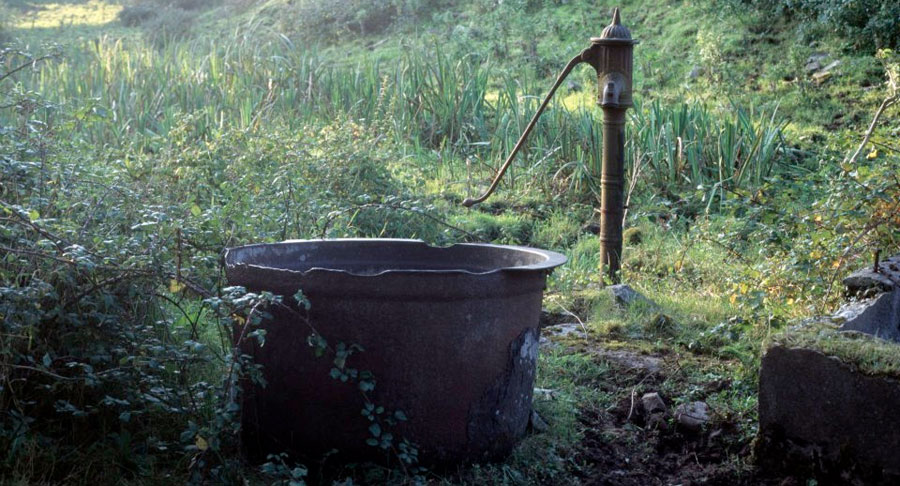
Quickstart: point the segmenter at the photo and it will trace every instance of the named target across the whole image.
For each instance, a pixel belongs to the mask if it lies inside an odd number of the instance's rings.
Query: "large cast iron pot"
[[[390,429],[395,445],[403,437],[418,445],[420,458],[431,464],[495,459],[508,453],[525,432],[530,415],[539,335],[538,325],[545,279],[553,268],[566,262],[562,254],[530,248],[484,244],[458,244],[447,248],[431,247],[418,240],[382,239],[302,240],[228,248],[225,258],[228,283],[283,295],[291,310],[271,308],[272,319],[265,321],[266,341],[262,348],[251,340],[241,346],[263,367],[266,387],[245,387],[242,422],[244,446],[251,459],[264,459],[267,453],[286,452],[313,458],[333,450],[352,458],[373,458],[384,452],[365,443],[372,435],[369,421],[361,412],[365,404],[357,383],[332,379],[333,356],[317,357],[308,342],[311,331],[301,315],[333,346],[340,342],[360,345],[364,350],[349,357],[346,367],[373,373],[377,386],[368,396],[389,413],[400,409],[407,419]],[[298,306],[291,297],[301,288],[311,305],[308,311]]]

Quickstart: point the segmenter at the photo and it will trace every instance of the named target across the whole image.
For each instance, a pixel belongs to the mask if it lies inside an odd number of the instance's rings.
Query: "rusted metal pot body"
[[[267,387],[246,389],[242,420],[244,445],[251,459],[264,459],[267,453],[287,452],[314,458],[335,449],[347,458],[378,458],[384,451],[366,444],[371,423],[361,412],[365,404],[357,384],[333,379],[330,375],[332,356],[317,357],[308,342],[312,326],[333,346],[340,342],[361,345],[365,350],[349,357],[346,367],[372,372],[377,382],[369,397],[389,413],[401,409],[408,419],[391,428],[395,443],[404,437],[417,444],[422,461],[433,464],[495,459],[508,453],[525,432],[530,414],[539,335],[538,323],[545,280],[551,269],[566,262],[561,254],[528,248],[480,244],[461,244],[446,248],[433,248],[418,240],[361,239],[297,241],[235,248],[226,251],[226,273],[229,284],[286,296],[284,302],[295,307],[292,311],[273,309],[273,318],[262,325],[268,331],[264,347],[246,343],[243,349],[262,365]],[[299,310],[290,297],[301,288],[311,304],[309,311]],[[309,326],[296,312],[308,315]]]

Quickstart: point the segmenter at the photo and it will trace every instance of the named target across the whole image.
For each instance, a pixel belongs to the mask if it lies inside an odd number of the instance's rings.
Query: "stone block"
[[[846,304],[833,316],[843,322],[839,328],[843,331],[856,331],[871,335],[882,339],[894,341],[900,343],[900,290],[895,290],[891,292],[882,293],[873,298]]]
[[[814,350],[776,345],[769,348],[762,359],[759,389],[759,433],[756,450],[759,461],[764,468],[795,472],[805,469],[807,473],[843,482],[848,477],[860,478],[866,484],[900,484],[900,381],[894,378],[865,375],[834,357],[830,357]]]

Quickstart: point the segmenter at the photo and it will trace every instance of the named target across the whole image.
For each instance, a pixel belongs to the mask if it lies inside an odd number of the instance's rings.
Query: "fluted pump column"
[[[633,105],[632,96],[633,48],[636,41],[632,40],[629,30],[621,24],[619,9],[615,8],[611,25],[605,28],[600,37],[591,38],[592,46],[584,52],[584,59],[596,69],[598,76],[598,103],[603,110],[601,188],[601,228],[600,232],[601,248],[601,260],[611,281],[619,283],[622,255],[622,234],[624,210],[624,176],[625,170],[624,155],[626,110]]]

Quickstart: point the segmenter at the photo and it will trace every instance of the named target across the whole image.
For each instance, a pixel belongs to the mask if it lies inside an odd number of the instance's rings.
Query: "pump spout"
[[[612,79],[608,79],[603,89],[600,103],[601,107],[620,107],[620,97],[623,87],[622,83]]]

